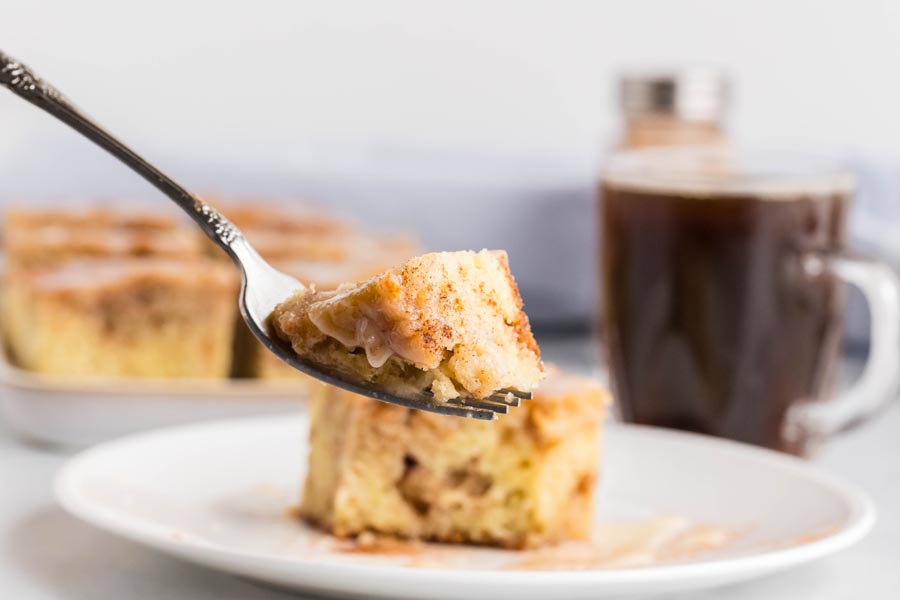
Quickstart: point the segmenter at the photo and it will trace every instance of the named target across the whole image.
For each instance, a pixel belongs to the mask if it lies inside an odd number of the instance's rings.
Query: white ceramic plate
[[[851,545],[865,535],[875,521],[872,505],[861,491],[792,457],[712,438],[644,427],[616,425],[608,427],[605,470],[598,500],[599,521],[608,525],[628,519],[668,515],[725,528],[735,534],[723,545],[647,566],[611,566],[581,570],[513,570],[524,554],[510,551],[429,545],[422,552],[376,553],[353,552],[345,543],[312,531],[290,515],[289,507],[296,502],[304,467],[306,420],[302,415],[234,420],[180,427],[138,435],[98,446],[71,459],[57,476],[56,497],[67,511],[101,528],[184,559],[274,585],[333,596],[414,598],[594,598],[691,590],[754,578],[823,557]]]

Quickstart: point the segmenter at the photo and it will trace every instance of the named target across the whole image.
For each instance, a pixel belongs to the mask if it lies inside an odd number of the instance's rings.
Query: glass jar
[[[692,145],[716,145],[728,143],[724,123],[728,105],[730,84],[727,77],[718,71],[706,69],[686,69],[681,71],[625,74],[620,80],[620,106],[625,120],[617,148],[626,150],[657,146]]]

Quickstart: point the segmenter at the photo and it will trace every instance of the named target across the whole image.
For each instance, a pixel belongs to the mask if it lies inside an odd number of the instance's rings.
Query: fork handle
[[[243,241],[243,236],[239,229],[214,208],[194,195],[156,168],[79,110],[54,87],[37,76],[25,65],[0,50],[0,84],[19,96],[50,114],[79,132],[114,156],[162,192],[184,210],[203,230],[209,238],[223,249],[236,262],[240,263],[233,246],[238,240]]]

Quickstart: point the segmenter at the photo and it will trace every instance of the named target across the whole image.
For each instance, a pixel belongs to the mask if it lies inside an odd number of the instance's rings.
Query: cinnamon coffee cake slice
[[[333,291],[303,290],[277,307],[270,320],[277,336],[290,343],[297,354],[388,389],[404,387],[430,392],[438,403],[457,397],[484,398],[504,388],[528,392],[543,378],[543,364],[504,251],[484,251],[439,252],[419,256],[398,267],[359,284],[347,284]]]
[[[594,495],[601,459],[602,427],[610,402],[610,395],[597,381],[562,372],[550,366],[548,376],[534,392],[534,397],[502,419],[492,422],[450,418],[380,402],[327,385],[311,404],[308,467],[299,513],[305,520],[338,537],[353,537],[368,533],[418,540],[491,545],[513,548],[531,548],[568,540],[587,539],[591,534],[595,508]]]

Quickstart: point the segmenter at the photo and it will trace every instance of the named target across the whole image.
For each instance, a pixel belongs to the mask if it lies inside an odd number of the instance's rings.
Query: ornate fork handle
[[[0,50],[0,84],[22,98],[44,110],[78,131],[116,157],[175,202],[197,222],[208,236],[237,261],[233,246],[238,241],[243,239],[243,235],[227,218],[158,170],[74,106],[54,87],[37,76],[25,65]]]

